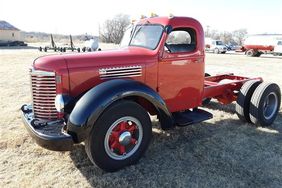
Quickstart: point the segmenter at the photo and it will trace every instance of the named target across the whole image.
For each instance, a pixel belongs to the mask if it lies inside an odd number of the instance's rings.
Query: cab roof
[[[154,17],[141,19],[138,23],[139,24],[144,24],[148,23],[155,24],[160,24],[164,26],[170,25],[173,27],[187,27],[191,26],[203,28],[202,27],[200,23],[200,22],[193,18],[189,17],[178,17],[172,16],[174,17]]]

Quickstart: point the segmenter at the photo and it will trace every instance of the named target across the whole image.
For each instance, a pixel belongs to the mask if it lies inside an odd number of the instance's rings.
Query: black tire
[[[209,104],[211,100],[211,98],[204,98],[202,101],[202,106],[205,106]],[[208,73],[205,73],[205,77],[207,77],[212,76]]]
[[[39,49],[40,53],[42,51],[42,47],[40,45]]]
[[[280,108],[281,98],[281,94],[280,89],[278,85],[273,83],[266,83],[262,82],[255,90],[251,99],[250,110],[250,118],[251,122],[258,126],[266,127],[271,125],[276,118],[279,110]]]
[[[115,103],[108,108],[100,117],[95,124],[91,132],[85,142],[85,146],[86,152],[90,160],[99,167],[104,170],[110,172],[116,171],[126,166],[136,163],[145,152],[150,142],[152,134],[152,127],[150,119],[147,112],[138,104],[134,102],[130,101],[123,100]],[[118,151],[115,149],[107,150],[106,144],[108,140],[110,144],[110,139],[113,132],[110,132],[110,138],[109,135],[107,141],[107,136],[109,131],[115,129],[111,128],[115,123],[122,118],[128,118],[126,117],[136,118],[139,122],[139,127],[141,124],[141,128],[137,129],[139,133],[134,133],[130,136],[137,134],[139,139],[140,135],[142,135],[140,141],[136,144],[129,143],[135,148],[128,152],[128,157],[124,159],[114,159],[112,156]],[[119,154],[120,157],[127,156],[125,155]],[[119,134],[119,140],[122,134]],[[142,127],[141,133],[139,132]],[[109,144],[108,146],[112,146]]]
[[[77,48],[77,52],[80,52],[80,48]]]
[[[227,53],[225,52],[227,51],[224,51],[220,53],[224,54]]]
[[[83,47],[82,50],[84,53],[86,51],[86,47]]]
[[[47,47],[45,47],[44,50],[44,52],[47,52]]]
[[[240,120],[251,123],[249,112],[250,108],[250,104],[251,98],[255,90],[261,82],[262,81],[253,80],[251,80],[244,83],[239,92],[236,103],[235,109],[236,113]]]
[[[262,53],[261,52],[257,52],[254,56],[256,57],[260,57]]]
[[[219,54],[220,52],[218,48],[215,48],[214,51],[215,54]]]
[[[249,49],[251,50],[246,51],[246,55],[249,57],[254,57],[255,55],[255,51],[253,49]]]

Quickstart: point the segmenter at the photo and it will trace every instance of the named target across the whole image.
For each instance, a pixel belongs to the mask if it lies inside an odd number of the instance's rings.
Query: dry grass
[[[147,152],[139,163],[114,173],[106,173],[91,164],[86,155],[83,145],[78,145],[75,150],[68,152],[55,152],[46,150],[36,145],[26,131],[20,118],[19,108],[22,104],[30,101],[28,69],[34,58],[43,54],[33,50],[0,50],[0,69],[1,77],[0,81],[1,93],[0,97],[2,113],[0,115],[0,187],[101,187],[109,186],[114,187],[225,187],[282,187],[282,114],[281,110],[272,128],[259,128],[240,122],[234,112],[234,104],[222,106],[213,101],[206,109],[214,114],[214,118],[208,121],[183,128],[177,128],[166,132],[162,131],[156,126],[151,144]],[[282,67],[282,59],[269,57],[253,58],[237,55],[221,55],[207,54],[207,72],[211,73],[222,72],[233,72],[237,74],[249,76],[262,76],[268,81],[276,82],[282,87],[281,71]]]

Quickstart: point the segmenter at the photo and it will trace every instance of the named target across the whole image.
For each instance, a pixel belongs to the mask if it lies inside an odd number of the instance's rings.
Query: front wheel
[[[146,111],[137,103],[130,101],[120,101],[109,107],[100,117],[95,124],[89,136],[85,142],[85,146],[86,152],[90,160],[103,170],[111,172],[118,170],[126,166],[136,163],[147,149],[152,135],[152,128],[150,119]]]
[[[220,52],[218,48],[216,48],[215,50],[214,48],[214,53],[217,54],[221,53]]]

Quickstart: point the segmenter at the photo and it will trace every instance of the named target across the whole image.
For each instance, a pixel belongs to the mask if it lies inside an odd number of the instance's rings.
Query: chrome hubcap
[[[126,131],[127,132],[123,132],[119,137],[119,143],[124,146],[128,145],[131,141],[131,139],[132,137],[130,132]]]
[[[278,98],[275,92],[271,92],[266,98],[264,102],[263,109],[263,114],[265,119],[271,119],[274,115],[277,109],[278,105]]]

